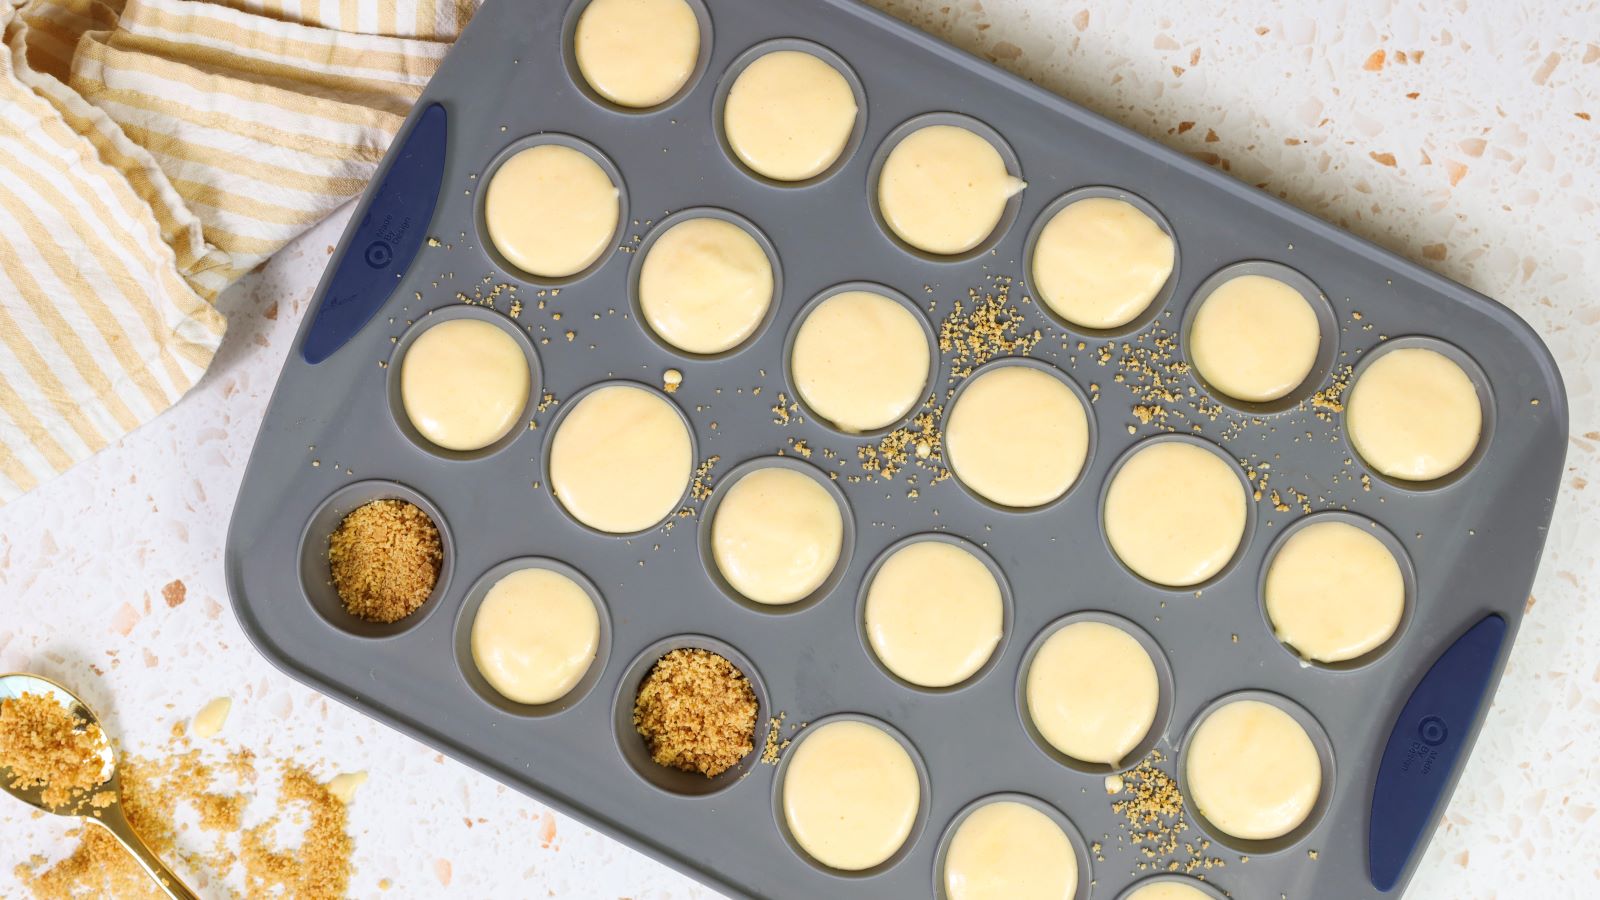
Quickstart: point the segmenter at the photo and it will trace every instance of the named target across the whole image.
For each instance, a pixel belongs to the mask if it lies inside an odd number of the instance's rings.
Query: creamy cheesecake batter
[[[1319,756],[1307,732],[1295,719],[1274,705],[1254,700],[1238,700],[1225,705],[1206,716],[1186,748],[1186,776],[1190,799],[1208,822],[1225,833],[1245,840],[1267,840],[1292,832],[1309,816],[1322,788],[1322,774]]]
[[[809,53],[793,50],[780,50],[765,54],[752,62],[735,78],[724,105],[724,132],[736,156],[754,172],[777,181],[803,181],[824,172],[841,156],[854,127],[858,111],[850,83],[832,65]]]
[[[644,530],[657,524],[675,509],[688,487],[693,462],[690,435],[679,412],[668,400],[651,391],[631,385],[606,385],[584,396],[562,419],[550,447],[550,478],[552,490],[565,508],[581,522],[600,531],[623,534]]]
[[[854,720],[839,720],[801,732],[787,762],[782,789],[783,814],[790,832],[803,851],[824,865],[849,872],[867,869],[886,861],[902,847],[913,827],[921,800],[918,773],[910,755],[894,737],[874,725]]]
[[[1322,332],[1314,309],[1300,292],[1282,281],[1261,275],[1243,275],[1228,280],[1203,299],[1192,322],[1188,338],[1188,358],[1211,387],[1232,398],[1249,402],[1267,402],[1284,397],[1303,383],[1316,363]]]
[[[843,431],[858,433],[886,427],[902,419],[917,404],[927,386],[932,351],[922,325],[916,314],[891,298],[868,291],[845,291],[828,298],[813,308],[796,333],[789,365],[797,393],[816,414]]]
[[[1265,581],[1265,607],[1278,638],[1306,658],[1326,663],[1354,659],[1382,645],[1398,628],[1405,605],[1405,587],[1401,569],[1387,545],[1364,529],[1340,520],[1310,524],[1294,533],[1274,556]]]
[[[526,568],[504,576],[488,591],[473,620],[470,644],[475,665],[492,687],[513,702],[533,705],[551,703],[568,694],[588,670],[598,654],[600,616],[591,597],[581,586],[562,573],[540,568]]]
[[[1091,329],[1111,329],[1127,324],[1146,310],[1170,277],[1177,259],[1173,239],[1150,217],[1127,201],[1105,197],[1093,197],[1076,201],[1058,211],[1040,232],[1032,255],[1032,275],[1037,295],[1056,313],[1072,324]]]
[[[1041,506],[1058,498],[1074,484],[1085,463],[1088,451],[1088,418],[1078,395],[1050,373],[1024,365],[1000,365],[979,373],[963,389],[947,417],[944,438],[945,454],[956,477],[979,495],[1002,506],[1022,508]]]
[[[485,220],[491,243],[515,266],[537,277],[562,278],[581,272],[599,259],[611,243],[620,217],[620,192],[605,171],[589,156],[568,146],[543,144],[520,151],[505,161],[490,178],[485,199]]]
[[[737,347],[758,329],[772,303],[775,284],[772,265],[763,247],[744,229],[720,218],[700,217],[676,223],[651,244],[642,265],[638,289],[642,312],[650,328],[671,346],[688,353],[711,355]]]
[[[1210,900],[1210,896],[1199,889],[1177,881],[1163,881],[1142,886],[1129,895],[1125,900]]]
[[[1244,537],[1249,502],[1236,468],[1213,452],[1187,442],[1161,441],[1144,445],[1119,469],[1107,492],[1102,522],[1113,551],[1135,574],[1158,584],[1179,588],[1198,584],[1217,574],[1232,558]]]
[[[1032,806],[1015,801],[1003,800],[989,803],[968,814],[956,830],[946,852],[943,874],[944,889],[950,900],[1071,900],[1076,894],[1078,877],[1077,856],[1070,839],[1056,822]]]
[[[717,504],[712,525],[711,545],[716,566],[732,587],[742,595],[758,603],[780,605],[794,603],[812,594],[830,575],[839,561],[843,544],[843,517],[834,496],[812,477],[789,468],[774,466],[749,472],[734,482]]]
[[[694,72],[702,38],[694,10],[683,0],[591,0],[578,18],[574,39],[575,60],[583,77],[599,95],[623,107],[646,108],[661,104],[677,94]]]
[[[494,443],[511,431],[527,405],[531,376],[522,347],[502,329],[490,323],[462,317],[429,326],[410,345],[401,361],[401,399],[407,418],[425,439],[446,450],[475,451]]]
[[[1423,348],[1404,348],[1388,352],[1371,362],[1352,387],[1346,405],[1346,424],[1352,444],[1362,459],[1382,474],[1408,481],[1430,481],[1455,472],[1470,458],[1480,439],[1483,411],[1471,379],[1458,364],[1436,351]]]
[[[1029,714],[1034,725],[1049,744],[1065,755],[1084,762],[1120,766],[1127,755],[1146,738],[1154,722],[1160,693],[1156,669],[1143,645],[1120,628],[1098,621],[1077,621],[1058,630],[1039,647],[1027,672],[1026,695]]]
[[[998,226],[1009,198],[1023,189],[1025,184],[1007,171],[1004,159],[989,141],[968,129],[950,125],[930,125],[910,133],[892,149],[882,167],[877,187],[880,212],[893,233],[913,247],[932,254],[947,255],[963,253],[982,243]]]
[[[865,626],[873,651],[886,668],[905,681],[926,687],[945,687],[966,680],[987,662],[1002,637],[1004,610],[1000,585],[989,567],[965,548],[947,542],[929,539],[907,544],[888,557],[877,570],[868,589],[864,611]]]

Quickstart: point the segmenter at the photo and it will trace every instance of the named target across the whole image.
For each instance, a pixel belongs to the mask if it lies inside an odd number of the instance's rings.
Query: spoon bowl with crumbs
[[[197,900],[197,896],[153,853],[133,829],[123,811],[115,750],[100,726],[95,713],[67,688],[42,676],[16,673],[0,675],[0,788],[28,805],[47,813],[78,817],[106,829],[135,859],[163,891],[174,900]]]

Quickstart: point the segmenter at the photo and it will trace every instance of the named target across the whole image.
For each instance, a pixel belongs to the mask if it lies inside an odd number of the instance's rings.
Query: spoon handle
[[[146,872],[167,895],[174,900],[199,900],[198,896],[150,849],[134,830],[124,814],[120,803],[113,803],[101,811],[99,816],[86,816],[86,820],[104,828],[128,851]]]

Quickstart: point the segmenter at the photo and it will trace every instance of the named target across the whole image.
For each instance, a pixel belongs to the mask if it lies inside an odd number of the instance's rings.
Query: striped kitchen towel
[[[222,289],[363,189],[413,104],[479,0],[0,0],[0,503],[6,502],[90,455],[170,406],[203,375],[220,343],[227,323],[210,303]]]

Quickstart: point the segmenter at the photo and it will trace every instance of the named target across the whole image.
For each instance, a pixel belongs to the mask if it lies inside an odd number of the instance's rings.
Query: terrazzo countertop
[[[1600,475],[1600,303],[1592,284],[1600,273],[1600,5],[1591,3],[1385,2],[1087,3],[1077,0],[875,0],[897,16],[1502,301],[1530,321],[1551,347],[1565,377],[1573,412],[1566,473],[1539,576],[1490,717],[1408,896],[1419,898],[1590,897],[1600,875],[1600,770],[1600,628],[1586,616],[1586,601],[1600,586],[1600,492],[1587,489]],[[270,758],[297,758],[324,776],[364,768],[371,777],[350,808],[356,870],[351,893],[363,897],[703,897],[711,891],[287,679],[251,650],[226,603],[221,567],[226,523],[265,402],[349,210],[311,231],[222,297],[229,337],[206,379],[176,408],[58,480],[0,510],[0,670],[33,670],[78,688],[133,751],[158,747],[171,727],[220,694],[235,700],[223,738]],[[34,818],[19,804],[0,802],[0,896],[22,893],[10,868],[33,853],[57,857],[70,847],[67,821]]]

